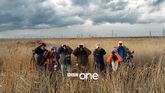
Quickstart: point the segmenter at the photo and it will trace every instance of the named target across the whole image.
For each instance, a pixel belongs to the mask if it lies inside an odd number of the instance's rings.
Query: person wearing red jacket
[[[112,52],[109,57],[108,56],[107,62],[110,63],[110,72],[112,72],[115,71],[113,72],[117,71],[119,62],[122,62],[123,59],[122,58],[117,52],[117,49],[115,47]]]

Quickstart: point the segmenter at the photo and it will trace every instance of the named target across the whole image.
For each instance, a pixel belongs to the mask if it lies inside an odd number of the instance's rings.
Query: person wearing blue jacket
[[[123,60],[121,61],[126,62],[127,52],[130,50],[125,46],[124,46],[122,41],[119,41],[118,43],[118,47],[116,47],[119,55],[120,55]]]

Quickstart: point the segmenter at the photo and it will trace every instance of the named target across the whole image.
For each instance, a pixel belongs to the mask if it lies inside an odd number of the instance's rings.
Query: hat
[[[83,45],[84,47],[84,43],[80,43],[79,45]]]
[[[83,46],[84,48],[84,43],[80,43],[79,46]]]
[[[67,44],[65,43],[63,44],[61,45],[63,46],[67,46]]]
[[[116,53],[117,52],[117,48],[114,48],[112,51],[112,53]]]
[[[123,44],[123,42],[121,41],[119,41],[118,44]]]
[[[45,46],[46,48],[46,44],[45,43],[41,43],[40,47],[41,46]]]
[[[98,42],[96,45],[96,49],[97,48],[101,46]]]
[[[55,49],[55,51],[57,51],[57,47],[55,46],[50,49]]]

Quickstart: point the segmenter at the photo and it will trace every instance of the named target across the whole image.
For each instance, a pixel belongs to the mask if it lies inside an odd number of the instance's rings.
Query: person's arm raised
[[[78,56],[78,47],[73,51],[73,55]]]
[[[86,52],[88,56],[92,53],[91,52],[88,48],[84,47],[84,51]]]

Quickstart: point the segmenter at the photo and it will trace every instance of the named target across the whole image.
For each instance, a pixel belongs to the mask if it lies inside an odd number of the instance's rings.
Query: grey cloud
[[[79,10],[72,12],[72,10],[65,11],[66,13],[59,13],[64,11],[60,10],[57,11],[55,7],[57,6],[44,7],[40,4],[48,0],[14,0],[16,1],[12,2],[9,0],[1,0],[0,3],[0,31],[16,29],[37,29],[38,25],[42,24],[49,25],[48,28],[58,27],[62,27],[76,25],[85,23],[86,20],[90,19],[94,24],[98,24],[106,22],[111,23],[131,23],[129,24],[141,23],[137,21],[141,16],[140,12],[137,10],[141,8],[139,7],[144,7],[144,5],[139,5],[138,8],[132,10],[127,8],[129,4],[128,0],[125,1],[121,0],[71,0],[72,4],[71,9],[75,9],[80,6],[82,10],[79,11]],[[157,0],[152,2],[150,2],[152,3],[145,6],[150,7],[151,11],[146,10],[146,12],[152,13],[155,12],[160,11],[162,6],[158,7],[154,7],[157,5],[161,5],[164,1],[165,0]],[[66,5],[67,7],[67,3],[63,2],[61,3],[57,3],[60,4],[65,8]],[[153,20],[145,22],[145,19],[143,23],[148,23],[153,22]],[[91,9],[91,5],[94,5],[94,9]],[[3,25],[5,24],[11,24],[9,25]],[[162,19],[163,21],[164,23],[164,19]],[[79,19],[75,18],[78,17]],[[148,2],[150,1],[145,1]]]
[[[158,5],[165,1],[165,0],[156,0],[151,3],[154,5]]]
[[[125,8],[128,4],[129,3],[124,1],[120,1],[116,3],[113,2],[109,4],[109,8],[113,11],[122,10],[126,9]]]
[[[107,22],[110,23],[129,23],[133,24],[136,23],[137,17],[137,15],[135,15],[134,11],[131,11],[131,12],[127,10],[125,10],[125,6],[126,8],[128,4],[128,2],[121,0],[120,0],[117,2],[113,0],[103,0],[102,2],[99,0],[95,1],[95,2],[91,0],[91,3],[97,5],[95,6],[100,6],[98,7],[100,8],[95,11],[90,11],[90,9],[88,9],[88,7],[84,9],[83,13],[82,13],[78,15],[84,19],[90,19],[92,20],[94,24],[98,24]],[[117,11],[121,11],[122,12],[117,12]],[[77,0],[80,1],[82,0]],[[88,1],[87,3],[89,3]],[[82,7],[84,7],[83,5]]]
[[[165,6],[163,4],[165,0],[151,0],[153,1],[148,0],[147,3],[148,1],[148,7],[152,8],[151,9],[149,12],[148,10],[149,14],[160,11],[162,8],[162,6]]]
[[[79,20],[72,19],[73,16],[64,15],[66,16],[61,15],[57,15],[55,10],[52,9],[54,8],[48,7],[50,8],[43,7],[42,8],[41,3],[46,0],[15,0],[14,2],[10,2],[10,0],[5,0],[7,1],[0,1],[1,2],[0,7],[0,31],[16,29],[35,29],[37,25],[42,24],[46,24],[51,26],[52,27],[61,27],[65,26],[78,24],[82,24],[83,22]],[[11,24],[10,26],[2,25],[4,24]]]
[[[86,5],[90,5],[88,4],[92,1],[88,0],[72,0],[73,5],[83,6]]]
[[[73,5],[78,6],[79,6],[83,7],[88,8],[88,7],[90,4],[94,4],[100,7],[101,8],[105,9],[110,8],[111,8],[112,11],[118,10],[122,10],[127,6],[128,2],[121,0],[120,0],[117,2],[114,1],[116,0],[72,0]]]
[[[7,0],[3,2],[3,5],[1,2],[0,11],[1,9],[0,14],[0,24],[13,24],[8,27],[8,28],[15,29],[21,29],[25,27],[23,26],[26,26],[31,27],[29,26],[34,25],[32,21],[32,24],[30,21],[32,18],[34,14],[35,16],[38,12],[39,14],[41,13],[45,13],[43,12],[38,11],[40,8],[38,4],[40,4],[38,3],[44,0],[40,0],[36,2],[37,1],[32,0],[26,1],[20,0],[16,0],[13,2],[9,1],[11,0]],[[1,29],[1,28],[5,28],[5,26],[1,26],[0,25],[0,30],[4,30],[5,29]],[[34,20],[37,21],[37,19]]]
[[[115,15],[115,16],[110,14],[98,16],[96,17],[92,17],[92,21],[93,19],[96,24],[108,22],[109,23],[120,23],[118,22],[123,23],[128,23],[132,24],[136,23],[138,17],[139,16],[132,13],[128,13],[128,14],[124,12],[122,13],[121,13],[117,15]]]

